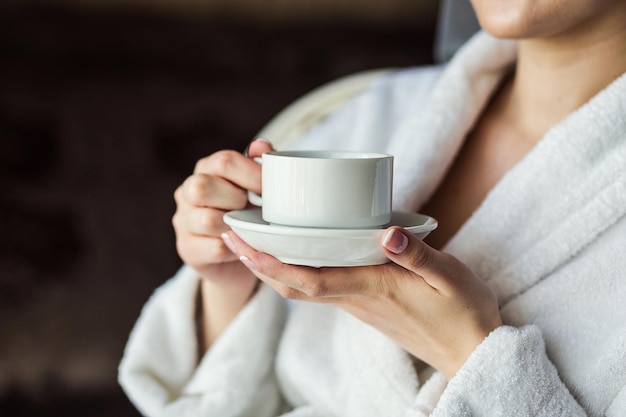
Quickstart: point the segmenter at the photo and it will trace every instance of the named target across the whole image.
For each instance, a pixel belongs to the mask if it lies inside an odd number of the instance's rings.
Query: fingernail
[[[243,255],[242,254],[239,258],[240,261],[248,268],[254,271],[256,271],[258,270],[256,266],[247,256]]]
[[[258,137],[254,139],[246,146],[246,147],[243,152],[243,155],[247,157],[248,155],[249,157],[249,149],[251,144],[256,141],[261,141],[266,143],[272,146],[271,142],[268,140],[262,137]]]
[[[225,232],[221,234],[221,237],[224,243],[232,252],[236,252],[234,245],[232,241],[226,232]]]
[[[396,254],[400,254],[407,248],[408,244],[408,238],[404,234],[399,231],[395,229],[391,229],[387,231],[387,232],[382,243],[385,248],[392,252]]]

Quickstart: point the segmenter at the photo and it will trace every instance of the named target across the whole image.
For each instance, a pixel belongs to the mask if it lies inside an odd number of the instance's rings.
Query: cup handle
[[[253,205],[261,207],[262,205],[262,196],[255,193],[251,191],[248,191],[248,201]],[[262,158],[260,157],[256,157],[252,159],[254,160],[254,161],[260,164],[262,164]]]

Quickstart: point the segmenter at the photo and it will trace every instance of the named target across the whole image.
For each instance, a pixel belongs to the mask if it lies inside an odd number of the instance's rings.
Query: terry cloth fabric
[[[287,417],[488,416],[568,416],[621,417],[626,415],[626,108],[626,75],[621,76],[586,104],[548,131],[538,144],[501,179],[444,250],[458,257],[494,288],[498,296],[505,325],[493,331],[473,353],[455,377],[448,381],[437,371],[416,372],[412,358],[382,334],[333,306],[296,302],[288,314],[283,300],[264,285],[212,348],[197,364],[193,312],[198,283],[194,271],[187,267],[157,291],[145,307],[130,337],[119,371],[120,383],[142,413],[152,416]],[[515,59],[516,44],[479,33],[444,67],[410,69],[388,75],[300,139],[295,148],[323,148],[388,152],[395,156],[394,209],[417,210],[436,189],[478,115]]]

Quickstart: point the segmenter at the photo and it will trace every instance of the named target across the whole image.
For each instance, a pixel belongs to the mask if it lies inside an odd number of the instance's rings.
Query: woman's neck
[[[539,140],[551,126],[557,123],[585,103],[614,80],[626,71],[626,12],[607,16],[601,27],[595,28],[582,28],[565,36],[520,41],[518,61],[510,85],[502,90],[509,119],[515,121],[516,127],[522,136],[533,141]],[[584,30],[585,36],[580,36]]]

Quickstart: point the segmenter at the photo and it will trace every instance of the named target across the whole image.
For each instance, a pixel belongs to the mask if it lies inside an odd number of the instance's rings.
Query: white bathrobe
[[[622,75],[603,91],[549,131],[533,149],[504,176],[444,249],[459,258],[496,290],[504,324],[489,335],[450,381],[431,369],[418,374],[411,358],[390,339],[344,312],[326,304],[295,303],[291,309],[272,289],[264,285],[210,350],[198,362],[194,315],[199,278],[191,268],[185,267],[152,295],[132,332],[119,371],[120,382],[133,403],[146,416],[198,417],[281,416],[298,417],[511,416],[626,416],[626,75]],[[478,33],[447,66],[404,70],[387,76],[304,136],[297,148],[334,148],[385,151],[395,155],[394,210],[418,210],[438,185],[478,115],[515,58],[516,44]]]

